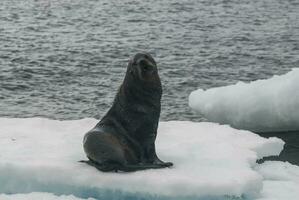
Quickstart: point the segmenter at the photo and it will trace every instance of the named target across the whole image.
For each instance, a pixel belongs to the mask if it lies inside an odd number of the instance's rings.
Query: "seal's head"
[[[156,82],[158,79],[160,82],[158,74],[157,66],[155,61],[150,54],[146,53],[137,53],[130,61],[128,67],[128,69],[131,75],[132,75],[139,80],[143,82]]]

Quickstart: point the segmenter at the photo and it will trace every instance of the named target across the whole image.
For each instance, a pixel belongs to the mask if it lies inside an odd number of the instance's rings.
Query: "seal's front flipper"
[[[172,162],[163,162],[161,163],[158,164],[165,167],[169,167],[173,166],[173,163]]]
[[[156,152],[154,155],[154,159],[152,163],[156,165],[161,165],[162,166],[169,167],[173,166],[173,163],[171,162],[165,162],[159,159],[157,155],[156,156]]]
[[[155,164],[167,167],[173,166],[173,163],[171,162],[166,162],[162,161],[158,158],[154,160],[154,164]]]
[[[125,165],[120,167],[119,170],[126,172],[130,172],[134,171],[150,169],[157,169],[169,167],[173,165],[172,163],[165,165],[164,166],[165,162],[162,166],[161,164],[150,164],[144,163],[146,164],[129,165]]]
[[[146,145],[144,145],[148,147],[145,151],[145,159],[143,159],[143,162],[150,164],[157,165],[159,165],[163,167],[168,167],[173,166],[173,163],[169,162],[165,162],[159,159],[156,153],[155,143],[154,145],[153,141],[151,144]]]

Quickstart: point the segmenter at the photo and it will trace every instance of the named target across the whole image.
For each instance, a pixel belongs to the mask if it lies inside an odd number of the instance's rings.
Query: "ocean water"
[[[299,65],[299,0],[293,0],[182,0],[178,1],[168,0],[159,1],[149,0],[75,0],[1,0],[0,5],[0,117],[45,117],[55,119],[77,119],[89,117],[101,118],[111,105],[115,94],[123,79],[128,60],[136,53],[142,51],[150,52],[157,61],[163,86],[163,94],[161,120],[185,120],[200,121],[201,117],[193,113],[188,106],[188,96],[191,91],[200,88],[208,88],[227,85],[242,81],[250,81],[267,78],[275,74],[282,74]]]

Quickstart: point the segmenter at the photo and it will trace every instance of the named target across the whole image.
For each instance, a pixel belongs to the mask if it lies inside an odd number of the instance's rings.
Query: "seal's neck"
[[[160,102],[162,94],[162,87],[160,79],[158,75],[154,76],[152,80],[150,81],[144,81],[139,79],[135,77],[129,72],[127,72],[124,80],[122,85],[121,85],[119,93],[125,97],[125,99],[129,98],[133,98],[135,99],[129,99],[134,101],[132,102],[137,102],[141,104],[143,103],[141,102],[147,103],[150,101],[156,104],[160,104]]]

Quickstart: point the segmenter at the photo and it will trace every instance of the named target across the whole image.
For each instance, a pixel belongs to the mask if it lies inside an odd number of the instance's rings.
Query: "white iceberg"
[[[92,167],[78,161],[86,158],[82,148],[82,136],[98,122],[94,119],[86,119],[71,121],[59,121],[39,118],[17,119],[0,118],[0,189],[1,197],[9,198],[21,193],[28,193],[28,195],[45,195],[45,199],[62,198],[58,195],[63,195],[67,198],[124,199],[215,199],[253,199],[262,197],[265,179],[263,175],[261,165],[256,164],[256,160],[265,156],[278,155],[282,150],[284,142],[277,138],[263,138],[248,131],[237,130],[225,125],[203,122],[199,123],[174,121],[160,123],[156,142],[158,154],[161,159],[174,162],[174,167],[169,169],[148,170],[131,173],[103,173]]]
[[[199,89],[191,93],[189,97],[189,106],[210,121],[225,124],[229,124],[236,128],[244,129],[259,132],[290,131],[299,130],[299,69],[297,68],[286,74],[279,76],[275,76],[267,80],[260,80],[247,83],[240,82],[234,85],[222,87],[213,88],[206,90]]]

